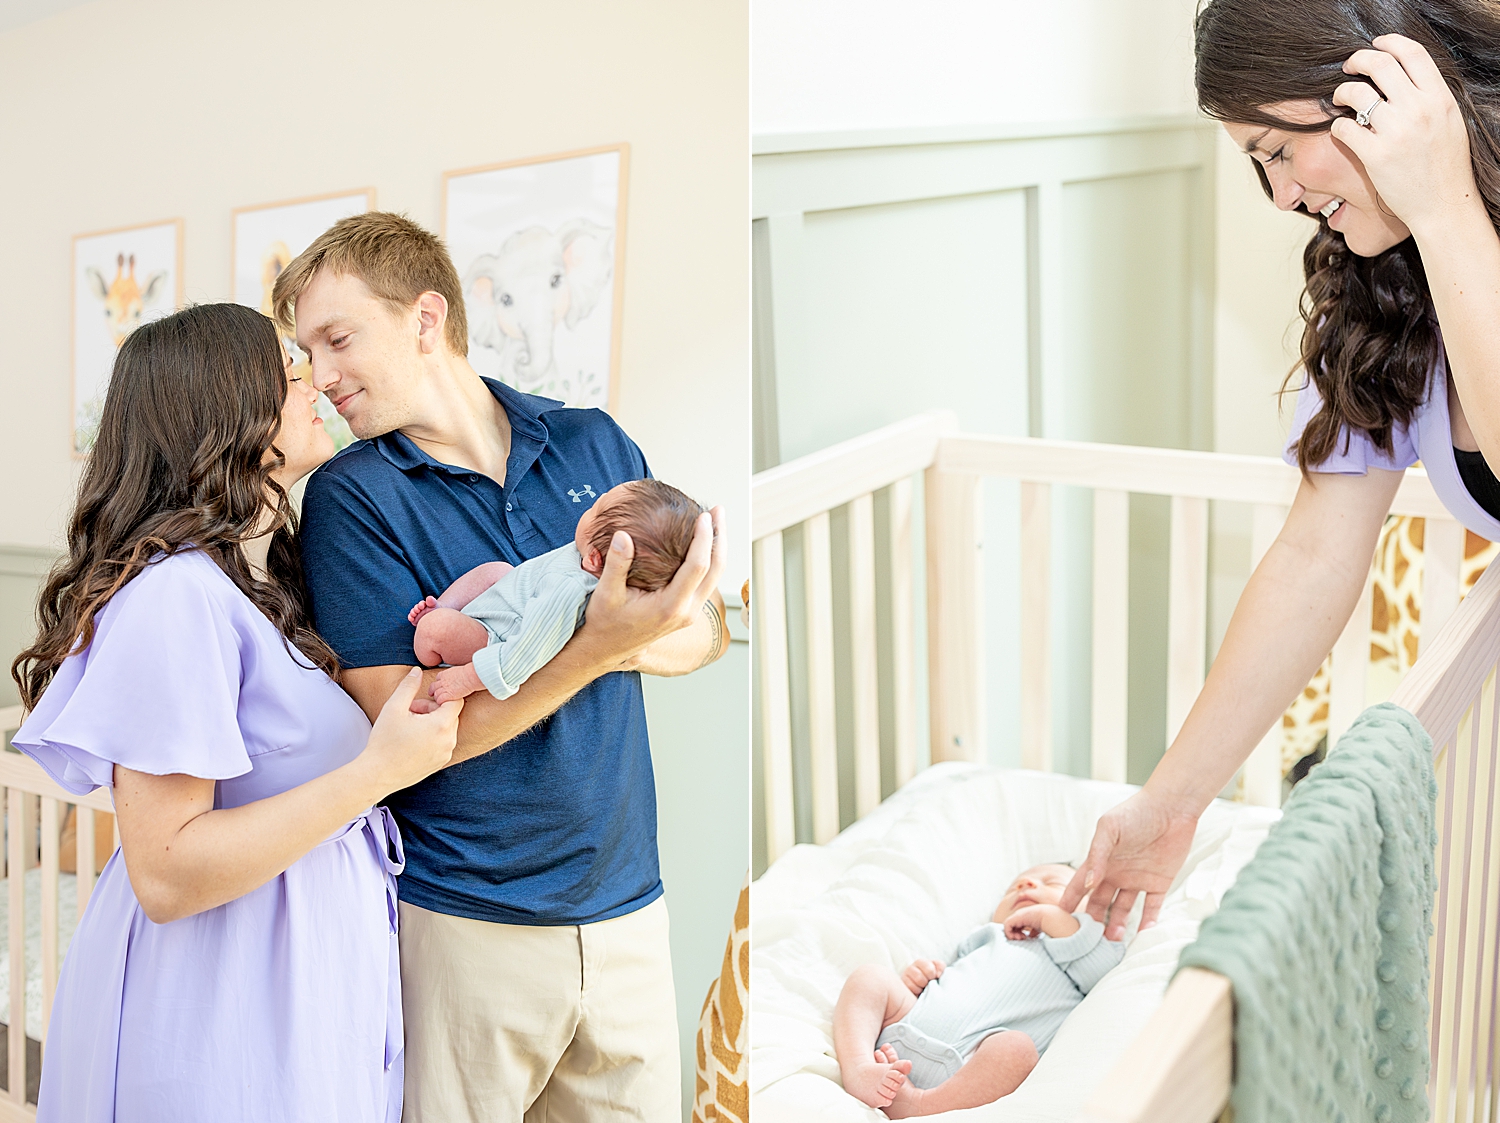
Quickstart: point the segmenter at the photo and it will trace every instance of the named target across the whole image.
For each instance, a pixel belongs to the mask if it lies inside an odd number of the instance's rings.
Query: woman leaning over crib
[[[1488,465],[1500,465],[1500,5],[1494,0],[1209,0],[1195,20],[1198,103],[1249,157],[1276,206],[1306,215],[1316,227],[1304,253],[1302,365],[1288,386],[1298,392],[1287,456],[1305,475],[1284,529],[1247,584],[1207,682],[1178,735],[1142,790],[1101,820],[1089,855],[1061,903],[1068,910],[1092,887],[1088,909],[1117,937],[1135,900],[1144,892],[1143,926],[1151,923],[1187,852],[1198,817],[1321,664],[1357,602],[1381,527],[1406,467],[1421,459],[1435,490],[1455,519],[1483,538],[1500,541],[1500,484]]]
[[[250,309],[223,304],[190,308],[135,330],[119,353],[68,533],[69,554],[53,571],[40,597],[40,636],[12,667],[30,716],[13,741],[70,792],[112,787],[122,845],[102,873],[68,951],[49,1023],[38,1120],[80,1123],[306,1119],[397,1123],[401,1107],[402,1041],[393,873],[400,870],[399,836],[377,801],[446,764],[455,744],[459,703],[422,716],[408,712],[416,675],[392,696],[374,727],[334,680],[336,659],[310,627],[288,488],[334,452],[314,410],[315,391],[289,374],[272,322]]]

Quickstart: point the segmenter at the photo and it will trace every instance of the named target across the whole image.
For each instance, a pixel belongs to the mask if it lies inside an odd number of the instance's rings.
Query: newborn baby
[[[988,923],[973,931],[958,947],[953,965],[919,958],[899,974],[873,964],[857,968],[845,983],[833,1014],[834,1045],[845,1091],[894,1119],[988,1104],[1014,1091],[1030,1072],[1068,1014],[1124,954],[1124,943],[1104,940],[1103,926],[1085,915],[1069,915],[1056,904],[1074,871],[1069,865],[1047,864],[1024,871],[1011,885]]]
[[[625,582],[632,587],[654,592],[669,583],[687,554],[702,507],[676,488],[648,478],[623,484],[606,491],[579,519],[573,542],[514,566],[501,562],[484,563],[460,577],[438,597],[429,596],[414,606],[407,618],[417,627],[413,650],[423,666],[449,664],[434,680],[429,694],[440,704],[486,688],[498,699],[510,697],[533,672],[556,655],[581,623],[614,534],[625,530],[634,542],[634,556]]]

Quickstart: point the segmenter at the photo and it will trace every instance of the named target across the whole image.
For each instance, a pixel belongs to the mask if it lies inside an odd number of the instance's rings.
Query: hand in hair
[[[1473,207],[1484,210],[1484,201],[1476,185],[1464,115],[1433,57],[1421,44],[1400,34],[1375,37],[1372,48],[1357,51],[1344,63],[1344,72],[1369,79],[1347,81],[1336,88],[1332,101],[1361,114],[1373,110],[1366,128],[1349,118],[1336,119],[1330,128],[1333,138],[1350,149],[1362,163],[1383,203],[1420,238],[1428,227],[1450,221],[1455,211]]]

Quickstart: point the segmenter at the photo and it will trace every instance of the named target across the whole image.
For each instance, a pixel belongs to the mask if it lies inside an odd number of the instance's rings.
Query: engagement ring
[[[1356,112],[1355,123],[1360,126],[1366,128],[1370,128],[1370,119],[1371,115],[1380,105],[1384,104],[1385,99],[1381,97],[1377,97],[1376,101],[1369,106],[1363,111]]]

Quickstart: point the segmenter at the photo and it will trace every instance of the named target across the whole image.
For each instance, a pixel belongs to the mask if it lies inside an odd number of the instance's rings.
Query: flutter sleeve
[[[1061,938],[1041,936],[1043,946],[1054,963],[1065,972],[1082,993],[1086,994],[1124,957],[1125,942],[1104,939],[1104,926],[1083,913],[1077,916],[1081,926],[1073,935]]]
[[[1346,426],[1341,429],[1339,437],[1330,456],[1322,463],[1310,466],[1310,471],[1335,474],[1365,475],[1372,468],[1390,471],[1400,471],[1414,464],[1420,457],[1407,425],[1394,426],[1392,434],[1392,452],[1388,454],[1378,448],[1366,432]],[[1314,384],[1309,378],[1297,395],[1292,426],[1283,453],[1283,459],[1289,464],[1297,466],[1296,446],[1311,418],[1323,408],[1323,401]]]
[[[185,556],[155,562],[119,591],[101,613],[89,648],[68,657],[11,743],[38,763],[63,788],[78,795],[112,784],[114,764],[153,775],[185,774],[216,781],[244,774],[252,767],[237,721],[241,668],[240,640],[222,601],[226,593],[238,594],[231,585],[221,590]]]

